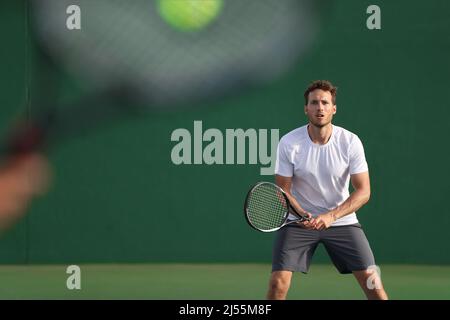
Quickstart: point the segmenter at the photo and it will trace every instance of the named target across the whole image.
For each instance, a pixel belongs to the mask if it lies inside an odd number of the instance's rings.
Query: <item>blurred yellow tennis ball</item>
[[[158,0],[158,11],[162,18],[171,26],[181,31],[198,31],[205,27],[215,20],[220,13],[223,6],[223,0]]]

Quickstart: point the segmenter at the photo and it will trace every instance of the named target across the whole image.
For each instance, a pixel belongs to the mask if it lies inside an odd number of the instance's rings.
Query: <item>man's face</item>
[[[336,113],[336,105],[333,104],[332,99],[332,94],[328,91],[324,91],[320,89],[317,89],[309,93],[308,99],[308,103],[305,107],[305,113],[309,119],[310,123],[315,126],[320,128],[325,126],[331,123],[333,115]]]

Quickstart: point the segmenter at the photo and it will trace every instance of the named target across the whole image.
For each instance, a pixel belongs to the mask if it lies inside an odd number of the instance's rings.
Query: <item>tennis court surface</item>
[[[242,300],[264,299],[271,266],[267,264],[81,264],[81,290],[69,290],[66,286],[67,279],[70,275],[66,273],[67,265],[0,265],[0,299],[155,299]],[[450,266],[390,265],[381,265],[381,276],[390,299],[450,299]],[[312,265],[309,275],[294,274],[288,299],[361,299],[365,298],[352,275],[339,275],[332,265]]]

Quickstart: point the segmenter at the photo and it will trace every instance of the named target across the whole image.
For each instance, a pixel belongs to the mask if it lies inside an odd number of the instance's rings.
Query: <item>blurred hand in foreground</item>
[[[0,167],[0,232],[8,228],[24,215],[33,198],[44,193],[48,190],[50,179],[50,166],[47,158],[43,155],[39,153],[26,153],[28,154],[17,155],[10,158]]]

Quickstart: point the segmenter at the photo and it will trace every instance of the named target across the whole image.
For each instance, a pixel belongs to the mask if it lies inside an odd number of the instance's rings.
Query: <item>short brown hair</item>
[[[309,104],[308,103],[308,99],[309,93],[317,89],[320,89],[324,91],[328,91],[331,93],[332,97],[332,102],[335,106],[336,102],[337,87],[334,86],[330,81],[324,80],[316,80],[311,83],[306,90],[304,94],[305,101],[305,105]]]

